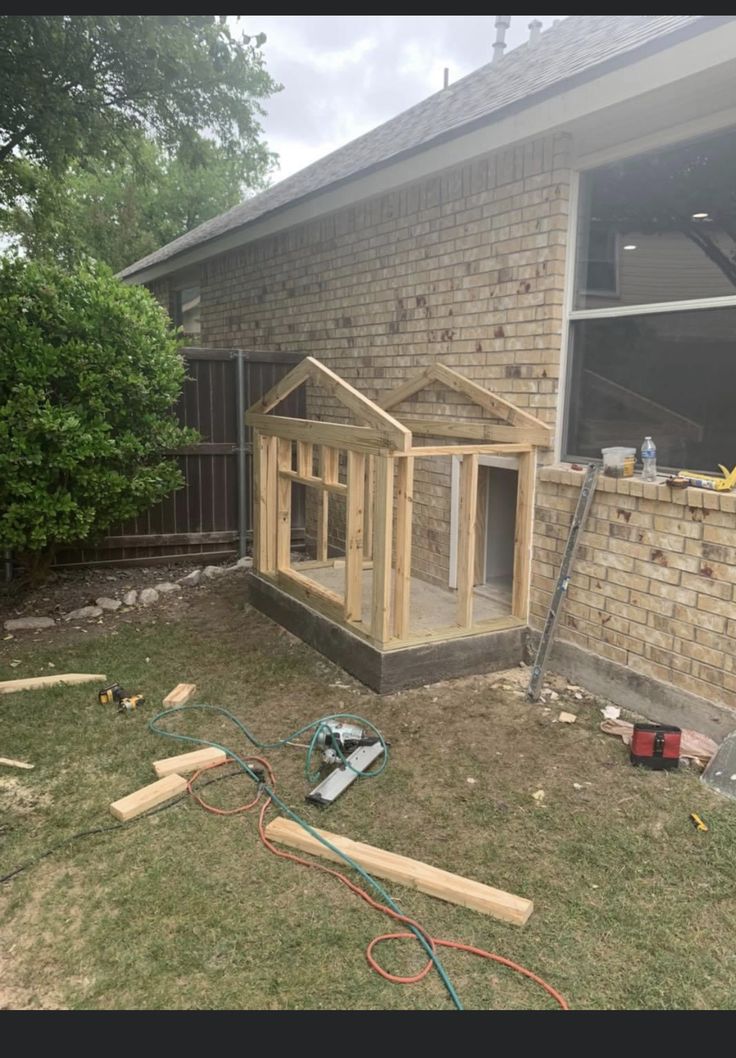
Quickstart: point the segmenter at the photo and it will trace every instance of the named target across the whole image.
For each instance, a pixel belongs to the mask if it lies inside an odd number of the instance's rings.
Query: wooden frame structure
[[[443,364],[434,363],[386,394],[378,405],[368,399],[319,361],[308,356],[247,411],[246,422],[253,430],[254,476],[254,574],[275,583],[281,590],[383,650],[518,626],[527,622],[536,447],[550,445],[550,428],[537,418]],[[456,624],[424,634],[410,634],[411,556],[415,460],[461,456]],[[519,459],[511,614],[474,624],[473,607],[477,520],[478,464],[480,455],[512,455]],[[294,482],[317,489],[319,495],[317,521],[317,558],[293,570],[290,560],[291,493]],[[358,421],[358,426],[273,415],[273,408],[307,380],[327,389]],[[398,406],[434,382],[456,392],[478,409],[478,421],[458,421],[447,416],[429,418],[396,412]],[[328,558],[329,495],[345,497],[345,558]],[[345,566],[343,597],[309,577],[309,569]],[[372,596],[369,620],[363,616],[363,571],[371,570]],[[449,439],[447,444],[415,445],[414,436]],[[340,480],[340,452],[345,452],[345,480]]]

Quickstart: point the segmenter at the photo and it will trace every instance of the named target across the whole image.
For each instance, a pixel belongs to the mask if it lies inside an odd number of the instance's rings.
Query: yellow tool
[[[139,707],[145,704],[145,699],[143,695],[139,694],[135,694],[133,695],[125,695],[121,697],[118,703],[118,712],[133,712]]]
[[[683,488],[689,486],[715,491],[726,491],[732,489],[736,484],[736,466],[731,472],[724,466],[719,464],[719,468],[722,472],[723,477],[718,477],[714,475],[707,475],[683,469],[666,481],[670,486]]]
[[[696,812],[690,812],[690,818],[698,831],[708,832],[709,828],[708,826]]]

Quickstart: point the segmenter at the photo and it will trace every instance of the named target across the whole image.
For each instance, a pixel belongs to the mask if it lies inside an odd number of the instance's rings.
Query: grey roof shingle
[[[119,275],[125,278],[248,224],[301,199],[404,155],[425,147],[440,138],[454,135],[471,123],[487,121],[513,105],[526,105],[541,93],[564,90],[567,83],[604,62],[622,58],[651,42],[682,31],[693,32],[707,28],[714,16],[651,15],[595,16],[571,16],[543,34],[536,44],[524,43],[493,64],[488,64],[274,186],[201,225],[124,269]]]

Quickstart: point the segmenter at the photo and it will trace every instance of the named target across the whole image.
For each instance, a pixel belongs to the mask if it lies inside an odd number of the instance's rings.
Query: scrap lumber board
[[[86,674],[68,673],[62,674],[4,681],[0,682],[0,694],[24,690],[41,689],[61,685],[71,685],[89,682],[105,682],[107,678],[104,674]]]
[[[177,774],[170,774],[114,802],[110,806],[110,810],[115,817],[124,822],[134,818],[143,813],[187,791],[187,780]]]
[[[181,705],[186,704],[193,696],[196,692],[197,688],[195,684],[179,683],[163,700],[163,705],[168,708],[172,708]]]
[[[14,767],[24,769],[33,769],[35,765],[24,762],[8,758],[0,757],[0,765]]]
[[[328,832],[314,828],[315,832],[352,858],[359,865],[373,875],[402,884],[443,900],[479,911],[518,925],[525,925],[533,910],[533,902],[421,862]],[[265,834],[270,840],[342,863],[341,858],[323,845],[295,822],[279,816],[266,826]]]
[[[227,759],[227,755],[221,750],[214,747],[209,747],[179,755],[154,761],[153,767],[158,777],[162,778],[173,773],[184,774],[192,773],[203,767],[211,764],[223,762]]]
[[[105,682],[107,678],[105,674],[89,674],[67,673],[4,681],[0,682],[0,694],[26,690],[41,689],[62,685],[74,685],[89,682]]]

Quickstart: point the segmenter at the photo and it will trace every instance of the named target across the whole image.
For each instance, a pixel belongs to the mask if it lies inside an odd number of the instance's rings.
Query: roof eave
[[[166,259],[137,269],[135,263],[117,274],[124,280],[147,281],[138,277],[155,269],[159,278],[187,265],[181,260],[211,244],[212,251],[206,258],[218,255],[217,243],[222,240],[244,232],[256,224],[277,216],[307,202],[411,158],[459,137],[491,125],[563,93],[584,85],[604,75],[660,52],[733,20],[733,15],[721,15],[690,24],[610,58],[499,108],[491,113],[464,123],[421,143],[300,196],[230,229],[176,252]]]

